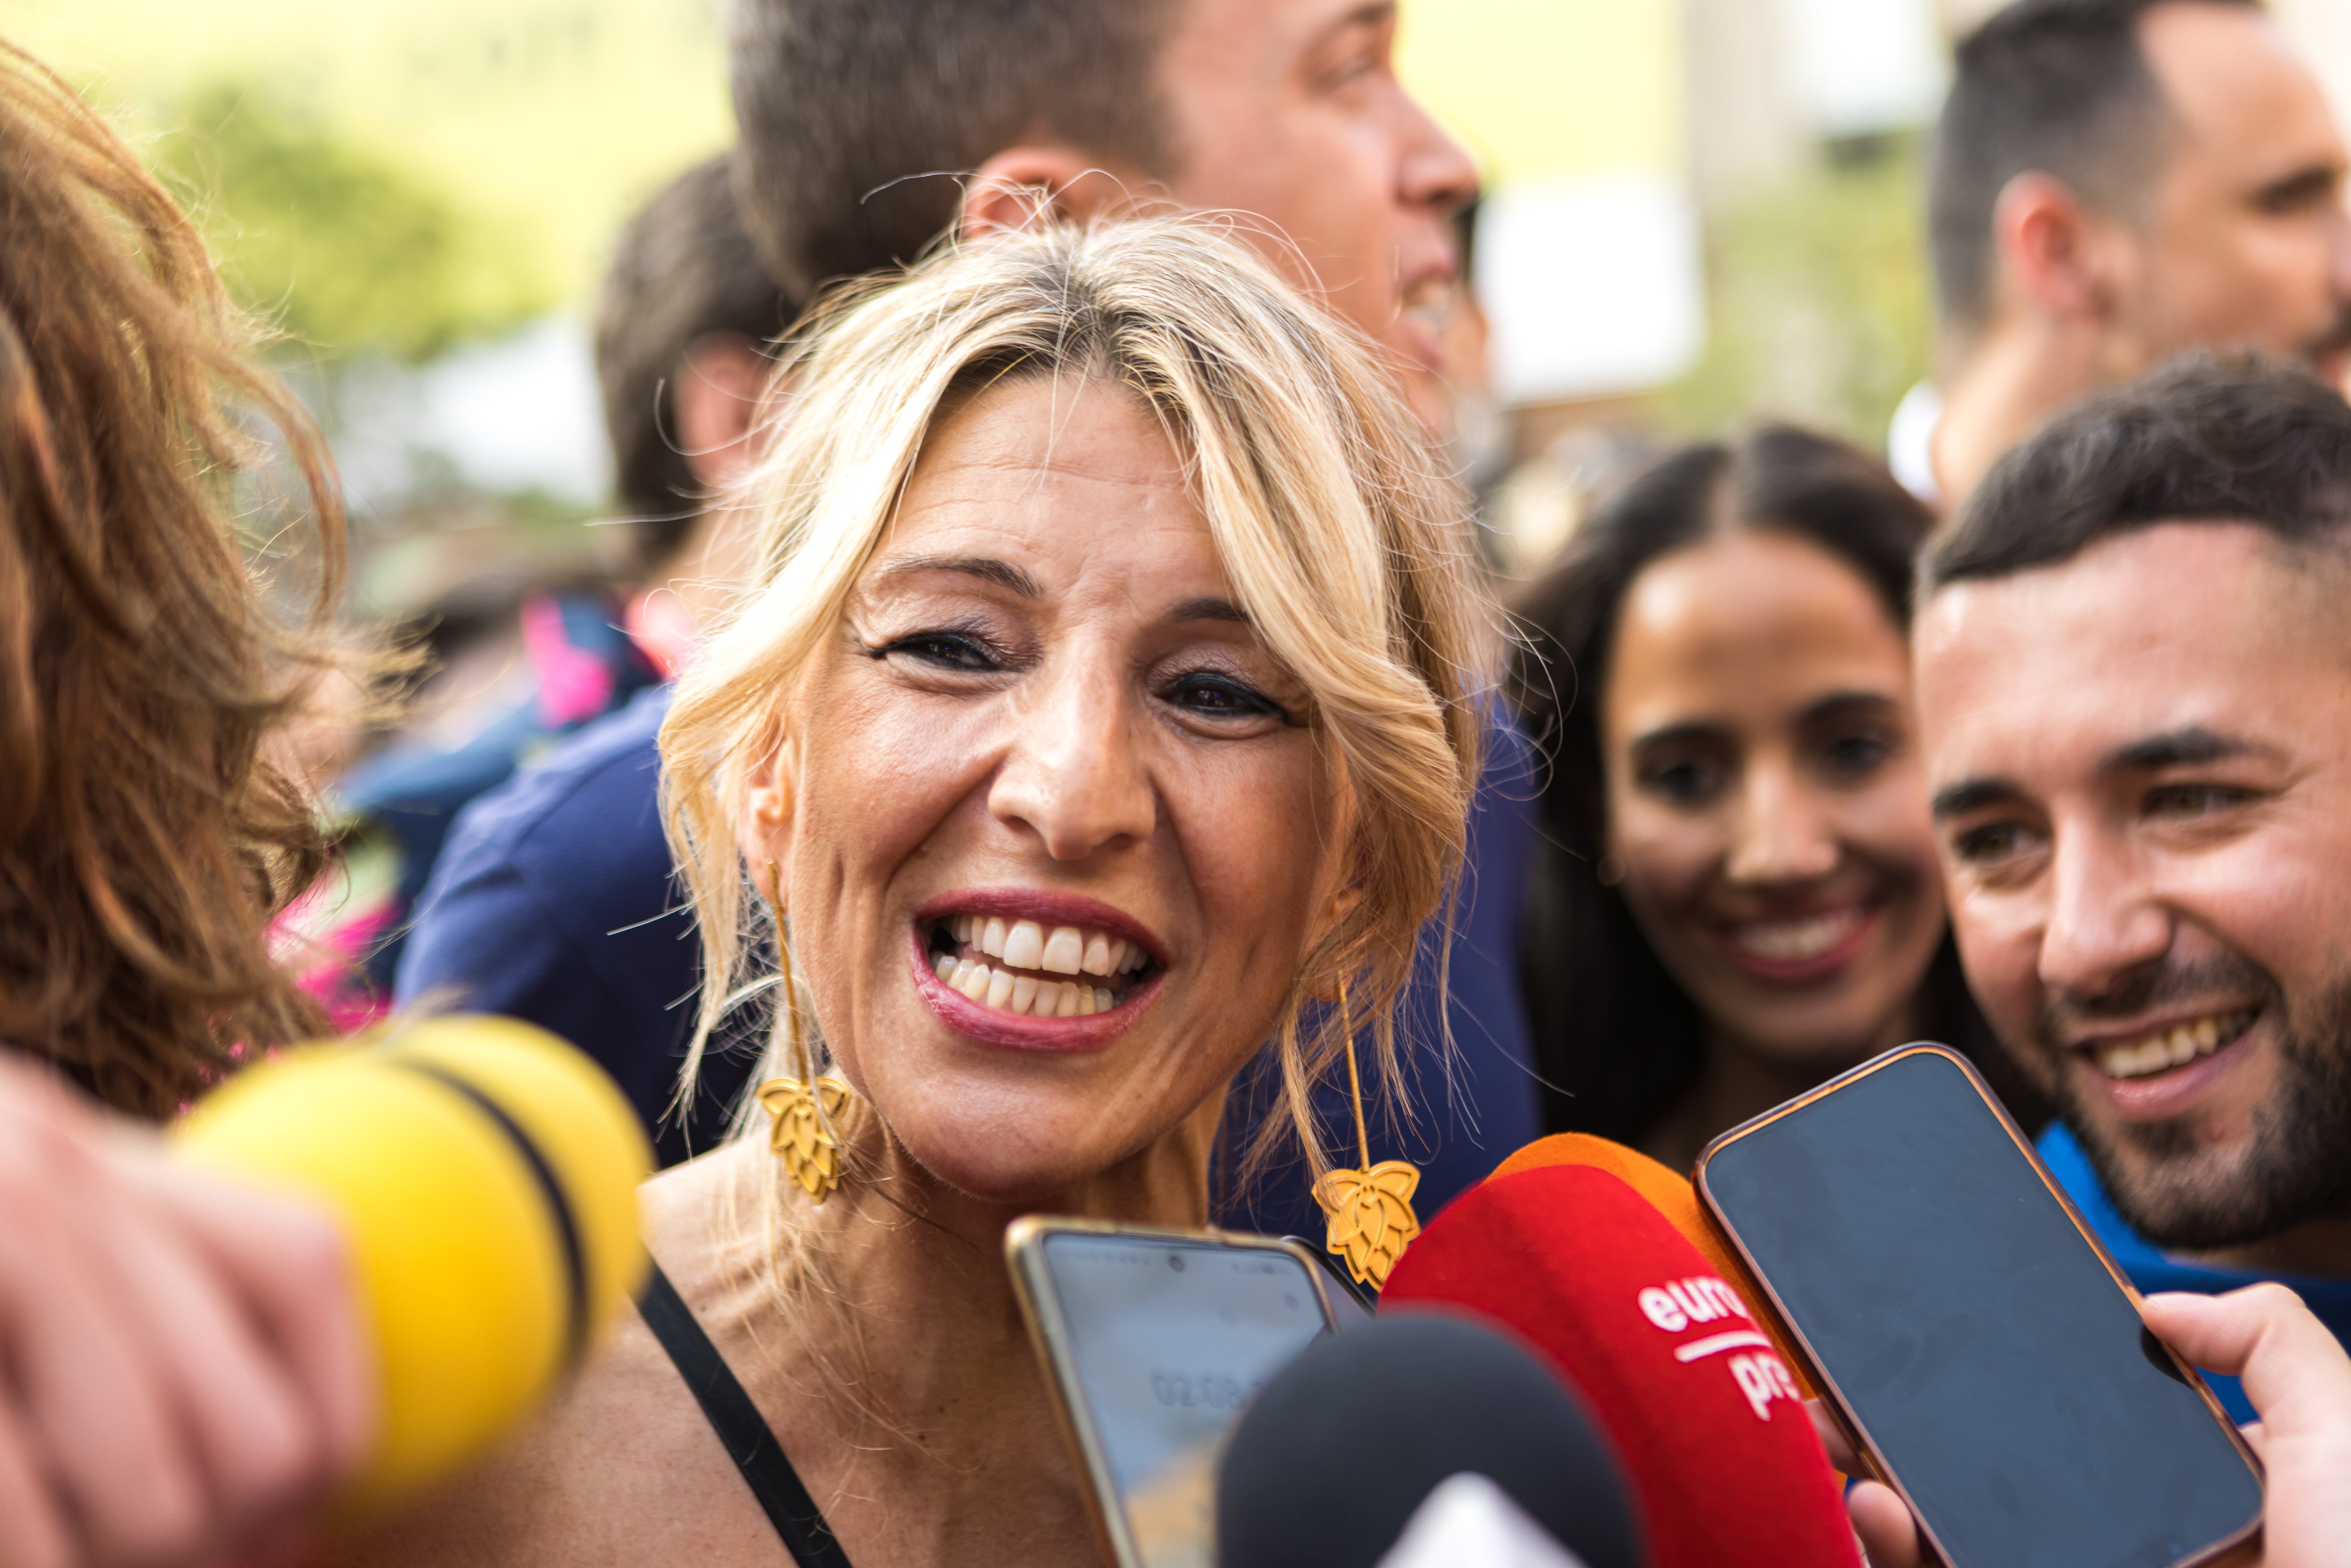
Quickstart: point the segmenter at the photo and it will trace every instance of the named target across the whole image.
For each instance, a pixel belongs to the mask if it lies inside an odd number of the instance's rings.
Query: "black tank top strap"
[[[654,1264],[638,1304],[643,1321],[673,1362],[776,1531],[789,1554],[800,1568],[851,1568],[849,1558],[753,1402],[670,1281]]]

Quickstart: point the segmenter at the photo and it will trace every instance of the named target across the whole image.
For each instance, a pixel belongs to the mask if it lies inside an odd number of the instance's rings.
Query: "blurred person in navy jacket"
[[[396,998],[403,1006],[431,998],[531,1019],[580,1044],[611,1071],[644,1118],[665,1164],[716,1142],[748,1068],[748,1056],[721,1052],[703,1076],[703,1091],[686,1116],[668,1115],[691,1022],[698,959],[691,915],[679,904],[658,810],[655,735],[670,699],[665,680],[556,748],[465,812],[421,901],[398,974]],[[752,418],[769,362],[764,346],[796,314],[760,261],[739,220],[725,156],[700,164],[658,193],[623,231],[600,300],[597,345],[607,429],[646,585],[630,600],[620,630],[638,657],[668,678],[691,656],[699,624],[724,603],[748,538],[712,499],[746,465]]]

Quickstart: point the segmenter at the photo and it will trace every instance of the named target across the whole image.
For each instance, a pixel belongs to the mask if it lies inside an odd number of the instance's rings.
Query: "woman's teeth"
[[[1104,933],[1064,925],[1047,930],[1038,921],[964,915],[949,917],[948,929],[956,941],[973,946],[987,956],[1002,958],[1008,968],[1038,969],[1059,974],[1107,976],[1143,969],[1149,958],[1141,947]]]
[[[1152,961],[1144,948],[1105,933],[1071,926],[1045,927],[1038,921],[967,915],[948,917],[946,931],[967,952],[944,951],[933,955],[934,970],[944,983],[977,1003],[1024,1017],[1081,1017],[1110,1010],[1119,1000],[1111,988],[1046,977],[1052,975],[1112,977],[1139,972]]]
[[[1089,1016],[1109,1009],[1116,1004],[1111,990],[1064,981],[1042,981],[1032,976],[1015,976],[1007,970],[949,953],[935,954],[933,966],[940,979],[967,998],[985,1006],[1022,1016],[1049,1017]]]
[[[1814,959],[1834,949],[1850,936],[1863,918],[1863,910],[1852,906],[1798,918],[1740,923],[1730,928],[1730,942],[1741,950],[1770,963],[1797,963]]]
[[[2259,1009],[2243,1009],[2192,1020],[2140,1040],[2099,1047],[2092,1053],[2099,1071],[2110,1078],[2127,1079],[2154,1074],[2213,1053],[2242,1034],[2258,1017]]]

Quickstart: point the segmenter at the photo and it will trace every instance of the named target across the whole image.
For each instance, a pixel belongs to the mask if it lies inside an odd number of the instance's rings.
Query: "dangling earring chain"
[[[1372,1164],[1346,983],[1343,976],[1339,985],[1339,1004],[1360,1164],[1359,1167],[1330,1169],[1314,1186],[1314,1197],[1327,1218],[1326,1250],[1345,1260],[1353,1280],[1380,1291],[1405,1248],[1419,1234],[1420,1226],[1410,1202],[1422,1175],[1416,1165],[1399,1159]]]
[[[802,1028],[786,924],[781,906],[778,862],[768,861],[768,899],[773,913],[786,1030],[791,1059],[800,1076],[771,1078],[759,1084],[756,1098],[772,1117],[770,1147],[782,1160],[788,1176],[819,1206],[840,1186],[840,1148],[834,1127],[848,1105],[851,1090],[844,1081],[833,1075],[816,1076],[811,1048]]]

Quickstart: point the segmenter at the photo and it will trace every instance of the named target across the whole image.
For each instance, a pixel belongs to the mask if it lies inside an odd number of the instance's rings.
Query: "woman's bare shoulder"
[[[662,1347],[632,1308],[568,1391],[476,1469],[319,1557],[339,1565],[401,1564],[402,1568],[664,1565],[692,1559],[713,1564],[778,1563],[780,1550],[770,1527]],[[726,1175],[720,1152],[659,1176],[643,1192],[648,1228],[665,1264]],[[699,1259],[678,1255],[672,1267],[695,1270]]]

